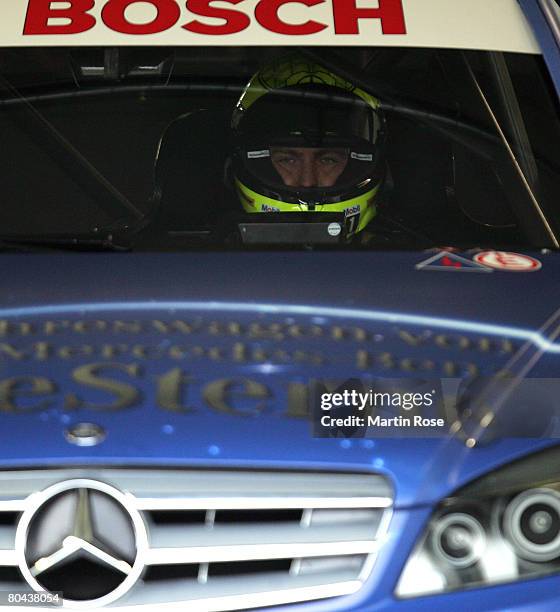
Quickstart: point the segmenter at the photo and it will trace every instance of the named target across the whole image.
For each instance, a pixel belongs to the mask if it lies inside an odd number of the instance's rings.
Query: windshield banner
[[[337,0],[12,0],[0,2],[0,46],[123,45],[151,44],[175,46],[180,45],[368,45],[457,48],[539,53],[539,48],[516,0]]]

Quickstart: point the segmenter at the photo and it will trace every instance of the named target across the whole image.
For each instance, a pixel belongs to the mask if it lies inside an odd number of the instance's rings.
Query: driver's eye
[[[277,163],[288,165],[293,165],[296,161],[296,160],[295,156],[281,155],[273,157],[273,161]]]
[[[330,165],[335,165],[344,163],[347,159],[341,155],[333,154],[328,154],[320,157],[320,163],[327,166]]]

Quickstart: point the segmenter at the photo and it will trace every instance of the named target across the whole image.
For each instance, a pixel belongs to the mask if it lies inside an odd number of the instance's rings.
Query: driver
[[[376,215],[382,186],[386,175],[386,164],[383,153],[385,122],[378,99],[314,62],[295,56],[275,62],[255,74],[246,87],[233,113],[234,154],[232,160],[235,187],[242,206],[247,213],[304,212],[324,212],[343,213],[345,238],[351,239],[364,230]]]

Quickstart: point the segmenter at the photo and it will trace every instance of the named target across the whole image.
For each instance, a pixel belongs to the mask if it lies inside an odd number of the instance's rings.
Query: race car
[[[138,610],[289,610],[295,612],[446,610],[557,610],[560,606],[560,384],[557,377],[560,351],[559,165],[560,9],[554,0],[379,0],[367,3],[350,0],[229,2],[158,0],[16,0],[0,7],[1,228],[0,235],[0,607]]]

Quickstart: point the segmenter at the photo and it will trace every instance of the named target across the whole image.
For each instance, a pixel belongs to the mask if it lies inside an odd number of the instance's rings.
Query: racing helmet
[[[344,213],[347,238],[363,230],[377,214],[377,202],[386,172],[386,164],[383,152],[385,122],[378,99],[319,64],[295,55],[274,62],[254,75],[244,90],[233,113],[232,122],[234,149],[232,160],[235,188],[246,213],[283,212],[325,212]]]

